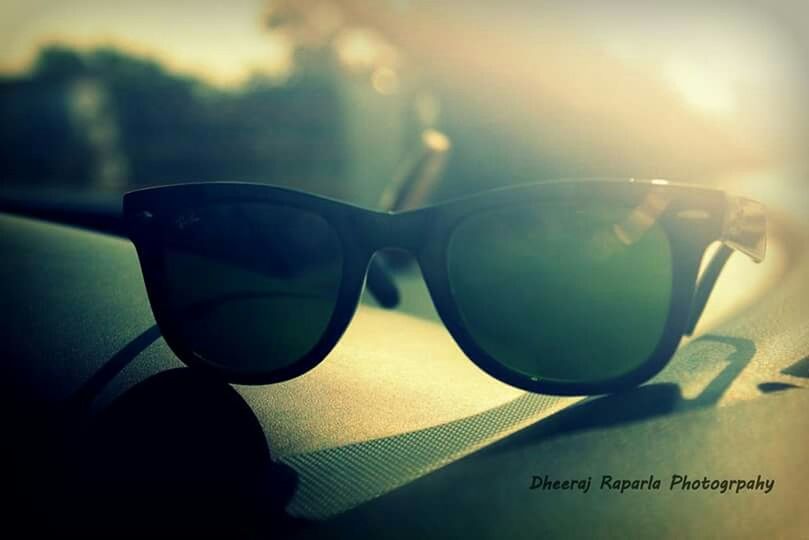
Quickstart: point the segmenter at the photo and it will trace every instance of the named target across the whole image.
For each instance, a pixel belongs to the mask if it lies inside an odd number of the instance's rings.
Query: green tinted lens
[[[236,371],[267,373],[290,365],[305,356],[324,334],[336,305],[342,274],[342,258],[339,240],[335,231],[322,217],[297,209],[266,204],[227,204],[194,209],[177,216],[167,228],[165,235],[164,270],[164,309],[168,314],[175,337],[196,356],[208,362]]]
[[[577,383],[601,381],[626,374],[646,362],[662,337],[670,307],[672,284],[672,255],[667,235],[658,223],[632,208],[613,207],[525,206],[487,211],[461,221],[452,235],[448,250],[448,274],[453,296],[469,333],[477,345],[505,367],[531,378]]]

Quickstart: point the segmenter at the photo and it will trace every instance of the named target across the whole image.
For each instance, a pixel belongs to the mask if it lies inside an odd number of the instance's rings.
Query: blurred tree
[[[65,185],[112,189],[185,181],[244,180],[285,184],[337,196],[341,194],[340,176],[343,166],[339,121],[340,108],[335,85],[338,74],[330,58],[303,50],[297,59],[297,75],[281,87],[257,77],[241,89],[224,91],[210,86],[198,80],[169,72],[158,63],[109,48],[80,52],[59,45],[42,48],[30,74],[23,78],[0,80],[0,176],[4,182],[28,185]]]
[[[34,72],[30,78],[20,79],[0,79],[0,171],[3,183],[26,183],[32,185],[44,185],[58,183],[66,179],[74,183],[88,179],[91,168],[91,153],[86,144],[73,133],[66,99],[70,82],[84,73],[84,64],[80,56],[68,50],[57,48],[49,48],[42,51],[35,65]]]

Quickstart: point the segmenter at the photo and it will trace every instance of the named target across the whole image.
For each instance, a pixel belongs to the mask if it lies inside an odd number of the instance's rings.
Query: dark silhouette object
[[[190,369],[174,369],[155,375],[126,392],[88,424],[85,436],[74,449],[78,466],[67,483],[66,500],[82,502],[72,508],[73,529],[90,536],[175,537],[209,537],[282,536],[301,523],[285,514],[284,508],[294,493],[297,477],[291,469],[272,461],[263,429],[249,407],[232,387]]]
[[[24,530],[35,536],[55,533],[62,537],[106,538],[113,537],[213,537],[217,538],[282,537],[306,522],[289,517],[284,510],[296,487],[298,478],[292,468],[273,462],[264,431],[249,406],[232,387],[192,369],[177,369],[161,372],[130,388],[94,417],[89,415],[93,402],[111,380],[161,335],[156,326],[151,326],[117,352],[66,402],[51,404],[17,396],[10,387],[2,396],[2,416],[6,439],[2,450],[6,491],[11,501],[3,514],[3,527],[8,533]]]

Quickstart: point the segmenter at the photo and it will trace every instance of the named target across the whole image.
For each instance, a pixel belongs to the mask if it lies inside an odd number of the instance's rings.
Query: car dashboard
[[[626,393],[588,398],[547,396],[523,392],[492,379],[467,360],[435,318],[412,309],[384,310],[365,300],[340,344],[316,369],[291,381],[267,386],[228,385],[183,366],[162,340],[150,311],[133,245],[122,238],[5,213],[0,216],[4,318],[2,326],[4,406],[11,459],[6,462],[18,505],[10,516],[50,516],[26,521],[28,529],[77,530],[125,536],[163,533],[258,537],[278,535],[306,538],[365,537],[535,537],[555,534],[578,537],[649,536],[758,536],[776,530],[782,537],[804,537],[809,523],[801,501],[809,475],[805,460],[809,374],[809,271],[809,233],[786,215],[775,218],[770,260],[751,283],[746,267],[730,265],[694,338],[685,339],[671,364],[651,382]],[[735,482],[723,491],[721,481]]]

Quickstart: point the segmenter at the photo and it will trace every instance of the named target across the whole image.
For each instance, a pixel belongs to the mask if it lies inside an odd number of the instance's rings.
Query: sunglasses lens
[[[663,335],[670,308],[672,289],[672,255],[668,237],[658,222],[638,209],[600,206],[525,206],[490,210],[462,220],[453,232],[448,248],[448,274],[452,293],[466,328],[476,345],[506,368],[530,378],[573,383],[596,382],[624,375],[641,366],[651,355]]]
[[[196,357],[210,364],[236,372],[264,374],[287,367],[304,357],[319,341],[325,332],[336,306],[342,275],[342,258],[340,242],[334,229],[322,217],[297,209],[267,204],[221,204],[187,211],[174,217],[163,232],[162,271],[160,275],[161,317],[170,327],[171,336]]]

